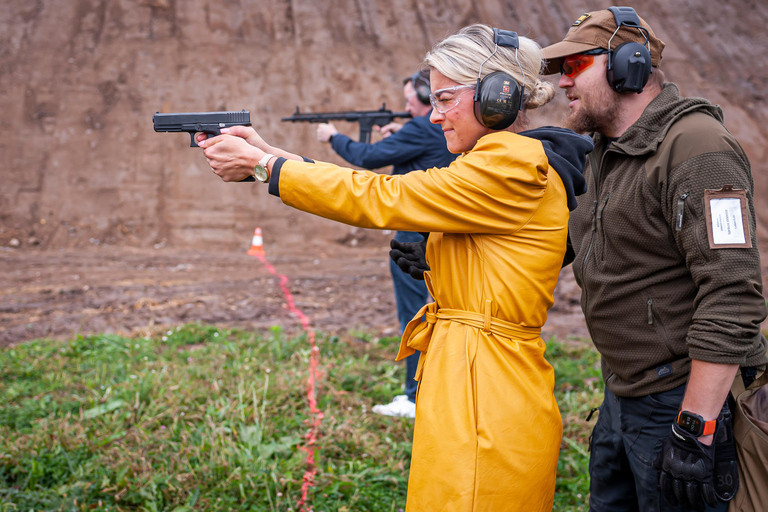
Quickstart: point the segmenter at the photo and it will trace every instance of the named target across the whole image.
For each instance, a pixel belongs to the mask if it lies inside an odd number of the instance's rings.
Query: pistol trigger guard
[[[190,134],[191,140],[190,148],[191,147],[199,147],[196,142],[195,140],[195,136],[197,132],[191,132]]]

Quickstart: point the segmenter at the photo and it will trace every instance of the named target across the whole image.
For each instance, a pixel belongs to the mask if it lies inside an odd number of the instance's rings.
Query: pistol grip
[[[219,128],[215,127],[212,128],[210,125],[202,126],[198,124],[195,132],[190,132],[191,138],[191,142],[190,147],[199,147],[196,142],[195,137],[196,133],[205,133],[209,138],[221,135],[221,132]]]

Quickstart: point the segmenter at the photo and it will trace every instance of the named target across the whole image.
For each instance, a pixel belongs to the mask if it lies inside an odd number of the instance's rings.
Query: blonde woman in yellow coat
[[[214,172],[225,181],[239,181],[255,173],[288,206],[348,224],[366,228],[430,232],[426,254],[431,270],[424,276],[435,303],[425,307],[406,329],[398,358],[407,357],[415,348],[422,351],[407,504],[407,511],[552,511],[556,469],[562,430],[561,419],[553,393],[554,371],[544,358],[545,345],[540,337],[565,252],[569,207],[575,207],[575,194],[584,192],[583,163],[592,142],[565,129],[545,128],[518,133],[526,120],[514,88],[524,90],[522,103],[530,109],[550,101],[555,89],[537,78],[542,65],[540,48],[533,40],[475,24],[437,44],[426,56],[425,65],[430,68],[433,110],[430,121],[441,124],[450,151],[462,154],[449,167],[389,176],[312,161],[268,145],[252,128],[238,127],[221,136],[199,142]],[[484,79],[476,102],[478,78]]]

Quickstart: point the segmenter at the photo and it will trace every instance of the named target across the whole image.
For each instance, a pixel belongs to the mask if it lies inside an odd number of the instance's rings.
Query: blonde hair
[[[437,43],[427,54],[423,63],[425,67],[433,68],[449,79],[464,85],[476,85],[479,71],[482,78],[491,73],[501,71],[511,75],[522,87],[524,74],[524,109],[533,109],[546,104],[554,98],[556,91],[552,84],[540,80],[539,75],[543,67],[541,47],[533,40],[519,35],[519,48],[516,59],[514,48],[499,46],[494,56],[482,64],[493,53],[496,46],[493,39],[493,28],[482,24],[473,24],[462,29],[457,33]]]

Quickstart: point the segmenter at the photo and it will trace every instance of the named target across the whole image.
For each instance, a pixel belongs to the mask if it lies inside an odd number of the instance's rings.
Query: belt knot
[[[486,334],[492,334],[507,338],[529,339],[538,337],[541,331],[540,327],[527,327],[502,320],[491,316],[493,301],[487,298],[484,305],[484,313],[461,310],[438,308],[437,304],[433,302],[422,307],[405,328],[396,360],[401,360],[413,354],[417,350],[422,353],[416,372],[415,380],[420,380],[424,363],[435,325],[438,320],[458,322],[480,330]]]

